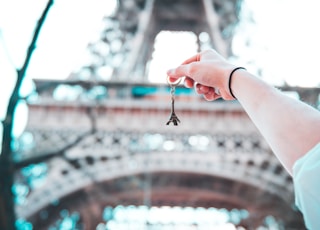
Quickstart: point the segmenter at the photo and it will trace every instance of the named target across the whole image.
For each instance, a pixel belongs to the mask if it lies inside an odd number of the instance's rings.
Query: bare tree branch
[[[97,129],[96,126],[96,116],[94,108],[89,108],[87,112],[91,122],[91,129],[88,131],[77,137],[73,142],[69,143],[62,147],[58,150],[46,153],[44,153],[38,156],[32,157],[22,161],[13,163],[16,170],[29,165],[31,164],[35,164],[49,160],[54,157],[63,156],[65,152],[75,146],[87,137],[95,133]]]
[[[69,143],[65,146],[58,150],[46,153],[44,153],[38,156],[32,157],[22,161],[18,162],[14,164],[16,170],[27,166],[31,164],[35,164],[47,161],[54,157],[63,156],[65,152],[75,146],[87,137],[91,135],[92,135],[92,131],[87,131],[89,132],[86,132],[80,136],[79,136],[71,143]]]
[[[14,166],[12,156],[12,145],[13,139],[12,134],[14,118],[13,118],[17,103],[20,99],[19,94],[20,89],[27,69],[37,42],[40,32],[50,8],[53,4],[54,0],[49,0],[42,14],[37,23],[33,37],[27,51],[25,60],[21,68],[17,70],[17,81],[8,103],[7,111],[5,119],[3,122],[3,132],[2,149],[0,157],[0,225],[0,229],[12,230],[16,229],[15,226],[15,222],[16,216],[14,210],[14,196],[12,192],[12,188],[14,180],[13,178],[14,174]]]

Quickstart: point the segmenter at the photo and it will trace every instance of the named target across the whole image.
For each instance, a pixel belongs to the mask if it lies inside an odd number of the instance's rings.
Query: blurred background
[[[12,0],[0,2],[0,118],[2,122],[0,128],[0,229],[101,230],[226,229],[305,229],[302,217],[294,204],[294,194],[291,176],[287,173],[237,101],[205,101],[191,89],[178,85],[175,90],[175,110],[181,122],[178,126],[166,125],[171,113],[171,93],[166,81],[166,71],[178,65],[187,58],[202,50],[214,48],[234,64],[246,67],[249,71],[283,91],[290,96],[319,108],[319,84],[317,56],[320,50],[318,28],[320,3],[315,0],[271,0],[265,1],[243,0],[71,0],[41,1]]]

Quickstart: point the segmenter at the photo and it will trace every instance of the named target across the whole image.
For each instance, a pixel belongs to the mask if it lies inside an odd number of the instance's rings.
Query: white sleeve
[[[295,201],[296,205],[299,209],[302,212],[307,229],[312,230],[320,230],[320,142],[304,156],[298,160],[296,162],[293,167],[293,180],[295,192]]]

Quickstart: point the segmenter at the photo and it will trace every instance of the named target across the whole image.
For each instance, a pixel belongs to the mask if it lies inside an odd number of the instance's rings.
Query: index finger
[[[197,54],[191,57],[184,61],[181,65],[174,69],[171,69],[167,71],[167,75],[169,76],[169,81],[173,82],[182,77],[190,77],[188,73],[189,73],[189,64],[191,63],[200,61],[200,53]]]

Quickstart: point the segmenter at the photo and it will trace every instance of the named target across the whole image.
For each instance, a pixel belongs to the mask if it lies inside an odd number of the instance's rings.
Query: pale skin
[[[302,102],[287,96],[280,91],[245,70],[240,69],[234,72],[231,83],[231,89],[236,98],[248,114],[253,122],[267,141],[273,151],[290,174],[292,174],[292,168],[295,162],[309,151],[313,147],[320,142],[320,112],[308,105]],[[171,82],[181,78],[185,77],[184,85],[189,88],[194,87],[197,93],[202,95],[207,101],[212,101],[222,97],[225,101],[234,99],[230,93],[228,85],[230,72],[237,66],[232,65],[216,52],[213,50],[207,50],[196,55],[188,59],[176,68],[169,70],[167,73]]]

